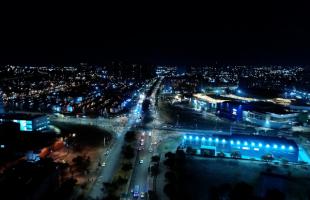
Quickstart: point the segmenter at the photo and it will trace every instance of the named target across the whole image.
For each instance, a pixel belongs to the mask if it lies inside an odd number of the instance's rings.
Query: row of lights
[[[274,149],[278,149],[280,147],[276,144],[274,144],[273,147]],[[280,148],[284,150],[285,148],[286,150],[286,146],[282,144]],[[243,144],[244,146],[248,146],[249,145],[248,142],[245,141]],[[265,146],[266,148],[270,148],[271,147],[270,144],[266,144]],[[225,141],[227,140],[223,139],[220,141],[224,144],[227,142]],[[235,143],[235,141],[231,140],[230,143],[232,145],[236,144]],[[293,150],[295,149],[291,146],[289,146],[288,150]],[[213,140],[210,136],[208,139],[209,142],[212,142]],[[236,142],[237,145],[240,145],[241,143],[238,139]],[[251,142],[251,146],[254,147],[256,144],[253,142]],[[203,137],[201,139],[203,142],[207,140],[205,139],[207,138]],[[196,142],[197,140],[198,142],[199,138],[197,135],[195,138]],[[258,144],[259,147],[263,147],[263,144],[261,143]],[[216,138],[215,141],[217,143],[219,142],[219,138]],[[189,136],[189,140],[191,140],[194,138],[191,136]],[[184,136],[185,141],[187,138],[187,136]]]

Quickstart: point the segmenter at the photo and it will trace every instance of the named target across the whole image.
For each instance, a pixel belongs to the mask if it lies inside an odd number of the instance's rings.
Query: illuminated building
[[[200,93],[196,93],[198,94],[193,94],[193,105],[195,109],[200,110],[204,110],[211,111],[211,112],[216,110],[217,106],[218,105],[224,102],[229,100],[225,98],[222,98],[213,94],[208,94],[208,95]]]
[[[254,103],[250,103],[249,109],[243,111],[243,120],[263,127],[270,128],[280,129],[283,128],[290,128],[297,119],[298,115],[298,113],[294,113],[289,111],[286,107],[278,105],[273,103],[265,102],[256,102]]]
[[[0,114],[4,113],[3,101],[2,94],[3,96],[1,89],[0,92]]]
[[[224,102],[217,105],[217,114],[218,116],[237,121],[246,121],[256,125],[268,128],[273,128],[277,129],[286,128],[290,128],[297,119],[299,113],[294,113],[289,111],[286,107],[269,102],[261,102],[263,101],[255,102],[247,102],[245,103],[241,102],[232,101],[228,102]]]
[[[0,114],[0,122],[13,122],[19,124],[20,128],[20,131],[39,131],[48,128],[49,121],[47,116],[45,115],[36,115],[20,114],[16,113],[12,114],[13,113],[8,113],[6,114]]]
[[[241,158],[252,159],[250,158],[258,159],[258,160],[267,155],[271,156],[277,160],[285,159],[291,162],[298,162],[299,153],[299,149],[297,144],[293,141],[285,138],[271,137],[262,136],[244,135],[237,134],[229,135],[221,135],[215,134],[207,138],[201,136],[185,135],[183,139],[183,145],[186,147],[192,147],[199,154],[205,156],[214,156],[218,153],[223,153],[229,156],[234,152],[238,152]],[[196,138],[194,140],[190,138]]]

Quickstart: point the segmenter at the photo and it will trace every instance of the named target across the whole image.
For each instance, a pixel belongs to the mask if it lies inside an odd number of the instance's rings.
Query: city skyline
[[[175,3],[171,9],[166,5],[158,9],[152,4],[149,9],[139,9],[99,6],[100,12],[83,7],[80,11],[72,8],[65,10],[65,18],[58,9],[51,12],[41,9],[34,13],[26,9],[10,13],[3,19],[10,19],[8,28],[2,22],[0,42],[0,195],[3,200],[25,199],[34,200],[74,199],[85,200],[275,200],[310,199],[310,28],[307,6],[303,5],[302,9],[284,3],[265,6],[254,5],[248,8],[240,7],[234,2],[215,8],[205,4],[193,12],[187,3],[185,10]]]

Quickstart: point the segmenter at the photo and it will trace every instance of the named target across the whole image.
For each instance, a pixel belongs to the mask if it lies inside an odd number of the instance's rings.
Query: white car
[[[144,199],[143,198],[145,197],[145,193],[143,192],[140,193],[140,198]]]
[[[104,162],[100,165],[103,167],[107,166],[106,165],[106,162]]]
[[[139,162],[139,164],[143,164],[143,160],[142,158]]]

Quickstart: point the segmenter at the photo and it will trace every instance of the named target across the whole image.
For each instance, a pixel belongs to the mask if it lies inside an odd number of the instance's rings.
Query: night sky
[[[8,22],[9,26],[2,29],[0,53],[0,63],[77,63],[82,62],[101,63],[113,60],[120,60],[138,63],[173,64],[223,63],[232,64],[310,64],[310,45],[309,16],[305,6],[301,5],[297,7],[289,6],[273,5],[269,7],[258,7],[252,6],[252,9],[234,9],[229,6],[215,10],[211,8],[202,8],[195,12],[189,11],[185,9],[172,11],[168,9],[162,12],[155,9],[151,12],[144,10],[134,14],[129,12],[118,14],[111,12],[107,15],[96,14],[89,16],[59,18],[51,17],[42,22],[36,21],[36,15],[31,19],[27,19],[27,23],[16,20]]]

